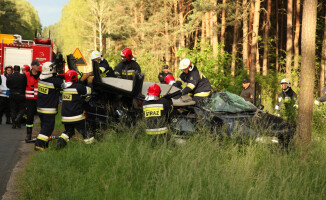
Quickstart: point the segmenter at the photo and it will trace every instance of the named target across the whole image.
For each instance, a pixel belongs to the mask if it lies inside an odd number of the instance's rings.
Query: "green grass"
[[[32,156],[26,167],[26,171],[20,182],[21,194],[20,199],[159,199],[326,199],[326,140],[323,134],[324,130],[325,119],[321,118],[326,112],[326,108],[316,108],[314,118],[314,128],[312,144],[306,159],[302,160],[299,152],[295,151],[285,152],[276,147],[253,143],[241,145],[232,141],[225,141],[221,142],[213,141],[204,133],[199,133],[189,139],[185,145],[179,146],[160,144],[153,147],[150,137],[145,136],[141,126],[134,128],[120,127],[122,131],[117,132],[115,128],[105,132],[103,140],[92,145],[86,145],[77,140],[71,140],[66,149],[58,151],[54,149],[54,143],[50,145],[50,149],[44,152],[38,152]]]

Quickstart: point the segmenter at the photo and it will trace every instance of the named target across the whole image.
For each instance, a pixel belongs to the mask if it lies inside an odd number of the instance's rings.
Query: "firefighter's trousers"
[[[82,133],[82,135],[84,139],[88,138],[86,132],[86,124],[85,120],[81,120],[81,121],[74,122],[64,123],[65,130],[65,134],[69,136],[70,139],[75,133],[75,128],[81,135]]]
[[[41,127],[40,134],[48,136],[48,137],[51,136],[54,129],[55,123],[55,118],[56,114],[49,114],[39,113],[40,123],[41,121]]]
[[[26,110],[27,114],[26,127],[33,127],[34,117],[34,116],[37,112],[37,100],[35,99],[26,99]]]

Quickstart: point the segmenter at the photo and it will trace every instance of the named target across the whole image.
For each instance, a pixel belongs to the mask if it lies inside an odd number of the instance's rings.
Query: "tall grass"
[[[50,149],[33,155],[26,167],[26,172],[22,178],[20,185],[22,189],[21,199],[176,199],[326,199],[326,144],[323,134],[325,128],[319,126],[326,121],[316,116],[326,114],[326,109],[322,108],[315,112],[314,118],[319,120],[315,125],[312,144],[307,158],[302,160],[299,152],[294,151],[286,152],[275,146],[252,143],[243,145],[231,140],[219,141],[214,141],[205,133],[201,132],[193,136],[183,146],[176,146],[172,143],[152,145],[151,137],[147,137],[140,126],[131,128],[123,126],[123,131],[111,129],[105,132],[103,140],[92,145],[86,145],[77,140],[71,140],[66,149],[58,151],[54,149],[54,144],[50,144]]]

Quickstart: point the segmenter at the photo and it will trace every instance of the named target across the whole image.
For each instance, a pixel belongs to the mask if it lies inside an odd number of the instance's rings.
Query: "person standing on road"
[[[34,116],[37,112],[37,104],[38,86],[38,82],[40,74],[40,64],[37,60],[33,60],[31,64],[31,68],[32,68],[30,72],[26,72],[25,74],[27,81],[26,89],[25,91],[26,103],[27,121],[26,119],[27,134],[25,139],[25,143],[31,140],[32,132],[34,126],[33,121],[34,123]]]
[[[244,78],[242,82],[243,89],[240,95],[242,97],[247,101],[251,102],[252,104],[254,101],[254,91],[252,87],[250,85],[250,80],[248,78]]]
[[[136,59],[133,55],[131,49],[127,48],[126,48],[122,50],[120,54],[121,58],[121,62],[116,66],[114,70],[116,77],[124,79],[133,80],[134,77],[136,73],[141,73],[141,69],[139,65],[136,61]]]
[[[158,78],[161,84],[166,84],[165,79],[166,76],[169,75],[173,76],[172,73],[169,72],[169,67],[168,65],[164,65],[163,69],[164,70],[160,72],[158,76]]]
[[[63,85],[62,104],[61,114],[62,118],[62,122],[64,125],[65,129],[64,133],[62,133],[57,142],[56,148],[59,149],[64,148],[69,140],[75,133],[75,129],[82,134],[85,143],[88,144],[92,143],[95,137],[87,135],[86,130],[86,125],[83,106],[83,102],[82,95],[91,95],[91,88],[83,85],[77,82],[77,72],[73,70],[69,70],[64,74],[65,80]]]
[[[181,70],[183,70],[183,72],[179,77],[179,78],[174,85],[180,88],[183,83],[186,83],[186,87],[181,91],[183,96],[184,95],[189,93],[193,93],[193,100],[197,103],[204,99],[205,98],[209,97],[211,93],[211,85],[208,79],[198,70],[196,66],[193,65],[189,59],[186,58],[180,61],[179,68]]]
[[[49,138],[52,134],[55,124],[55,117],[58,111],[59,98],[60,94],[61,86],[63,82],[63,77],[56,76],[56,71],[55,64],[51,62],[45,62],[42,67],[42,72],[38,84],[37,112],[38,112],[41,124],[41,128],[40,132],[37,137],[34,148],[36,151],[41,150],[41,151],[45,150],[48,146]]]
[[[168,131],[169,131],[168,127],[170,116],[171,113],[173,108],[171,99],[160,98],[161,89],[159,85],[155,84],[153,84],[148,88],[148,92],[144,102],[143,103],[142,107],[145,120],[146,127],[146,131],[145,129],[147,135],[156,136],[154,141],[156,142],[158,139],[163,137],[164,140],[168,139],[167,136]]]
[[[22,74],[20,74],[20,66],[15,65],[14,68],[14,73],[8,77],[7,81],[7,85],[10,90],[10,96],[9,98],[10,102],[10,106],[12,121],[12,127],[14,130],[17,126],[17,128],[21,128],[21,119],[25,112],[25,91],[27,80],[26,81],[26,76]]]
[[[0,86],[0,126],[2,123],[2,118],[4,112],[6,116],[6,124],[11,124],[10,119],[10,109],[9,94],[10,92],[7,86],[7,80],[8,76],[12,74],[13,69],[12,66],[7,66],[6,68],[5,66],[5,71],[4,75],[1,75],[0,78],[1,79]]]

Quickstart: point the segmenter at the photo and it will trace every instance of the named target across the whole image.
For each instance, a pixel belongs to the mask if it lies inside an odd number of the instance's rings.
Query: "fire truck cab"
[[[3,74],[5,66],[12,65],[10,66],[18,65],[22,67],[24,65],[30,65],[33,60],[37,60],[42,64],[49,61],[53,61],[53,44],[51,39],[36,38],[33,40],[22,40],[22,36],[15,34],[0,34],[0,74]]]

